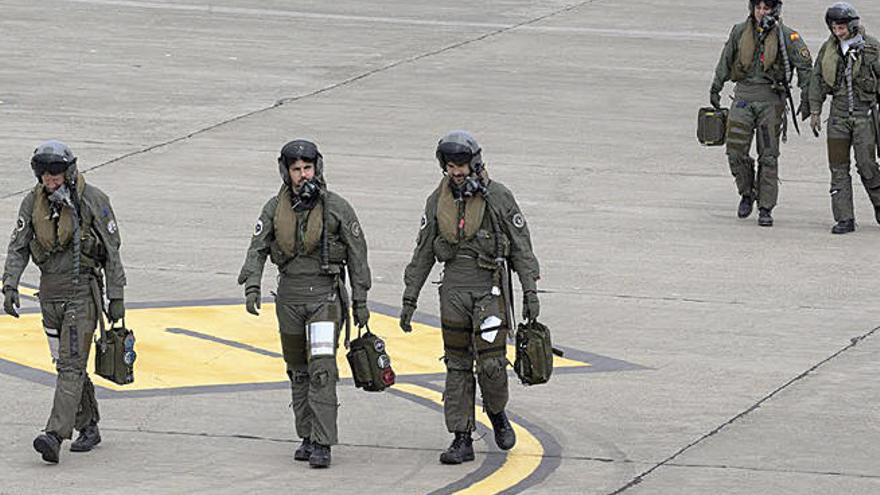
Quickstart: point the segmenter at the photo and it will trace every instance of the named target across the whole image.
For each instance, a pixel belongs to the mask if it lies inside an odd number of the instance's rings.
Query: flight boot
[[[101,442],[101,436],[97,424],[91,423],[81,430],[80,430],[77,439],[71,444],[70,451],[73,452],[87,452],[91,450]]]
[[[844,234],[852,232],[855,230],[855,224],[854,219],[850,219],[846,220],[842,220],[837,222],[837,224],[832,227],[831,232],[833,234]]]
[[[504,411],[503,410],[495,414],[487,414],[492,424],[493,428],[496,445],[503,450],[509,450],[515,445],[516,441],[515,433]]]
[[[331,450],[330,446],[326,446],[313,441],[312,446],[312,451],[308,459],[310,467],[315,468],[326,468],[330,466],[331,462]]]
[[[773,219],[771,215],[771,210],[767,208],[759,208],[758,225],[764,227],[773,227]]]
[[[297,461],[309,461],[314,448],[314,443],[308,438],[303,438],[301,443],[294,453],[294,459]]]
[[[42,455],[43,461],[54,464],[59,463],[59,456],[62,439],[54,432],[47,432],[40,435],[34,439],[33,444],[34,449]]]
[[[746,218],[750,216],[753,210],[753,206],[754,200],[751,196],[747,195],[743,195],[739,204],[737,212],[737,216],[742,219]]]
[[[456,432],[452,443],[448,449],[440,455],[440,462],[443,464],[460,464],[463,462],[474,460],[473,442],[470,432]]]

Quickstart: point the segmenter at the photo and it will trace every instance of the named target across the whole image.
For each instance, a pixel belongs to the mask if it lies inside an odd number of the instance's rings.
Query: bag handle
[[[92,278],[90,290],[95,305],[98,312],[97,317],[99,323],[100,331],[99,335],[95,340],[96,344],[100,346],[101,352],[106,352],[107,344],[107,330],[105,326],[104,318],[105,314],[102,295],[95,278]]]
[[[358,327],[358,331],[357,338],[361,338],[362,334],[362,329],[366,329],[365,333],[363,334],[364,336],[372,334],[368,323],[362,327]]]

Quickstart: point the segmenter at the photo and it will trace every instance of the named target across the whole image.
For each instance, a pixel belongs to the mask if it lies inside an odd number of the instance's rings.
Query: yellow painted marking
[[[20,285],[18,289],[20,294],[22,295],[31,297],[36,298],[37,290],[21,285]]]
[[[96,380],[100,386],[120,391],[254,383],[268,383],[286,380],[284,359],[264,355],[218,342],[167,332],[166,328],[179,328],[281,354],[274,304],[264,304],[260,318],[247,313],[242,305],[231,305],[133,309],[127,311],[126,323],[135,331],[138,357],[135,367],[135,383],[121,387],[102,379]],[[412,334],[405,334],[399,329],[397,318],[373,313],[370,326],[373,332],[385,339],[395,372],[401,376],[417,374],[445,374],[445,366],[437,359],[443,354],[440,328],[416,323]],[[19,319],[0,317],[0,358],[47,372],[54,372],[39,314],[25,314]],[[341,338],[337,360],[341,377],[351,377]],[[563,358],[554,358],[555,367],[582,367],[590,364]],[[513,358],[513,348],[508,346],[508,357]],[[90,355],[90,370],[94,363]],[[354,327],[352,338],[357,335]]]
[[[501,467],[485,478],[456,493],[461,494],[477,494],[498,493],[510,488],[525,479],[538,469],[544,452],[539,440],[530,432],[516,422],[511,421],[517,438],[517,443],[507,454],[506,460]],[[408,383],[400,383],[393,386],[396,390],[423,398],[442,405],[442,395],[434,390]],[[492,430],[492,426],[488,416],[479,408],[475,408],[476,420]]]

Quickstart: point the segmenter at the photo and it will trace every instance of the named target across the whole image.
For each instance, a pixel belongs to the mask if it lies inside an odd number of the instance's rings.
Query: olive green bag
[[[102,322],[100,336],[96,339],[95,360],[95,370],[98,375],[117,384],[122,385],[134,382],[133,366],[137,356],[134,347],[135,340],[133,331],[125,327],[124,318],[120,327],[114,327],[115,323],[105,332]]]
[[[727,123],[729,110],[725,108],[716,109],[712,107],[704,107],[699,109],[698,113],[697,136],[699,143],[706,146],[720,146],[725,144],[726,138]]]
[[[554,354],[563,357],[563,351],[553,348],[549,328],[535,320],[519,324],[515,336],[515,354],[514,371],[524,385],[533,385],[547,383],[552,375]]]
[[[357,388],[362,388],[366,391],[382,391],[394,384],[396,376],[391,367],[391,362],[386,350],[385,342],[369,330],[369,326],[366,326],[366,332],[362,335],[358,329],[358,337],[350,342],[349,349],[346,356],[351,368],[354,382]]]

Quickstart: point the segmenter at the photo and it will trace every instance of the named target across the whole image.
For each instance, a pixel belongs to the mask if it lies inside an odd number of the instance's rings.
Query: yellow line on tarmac
[[[18,290],[21,295],[30,297],[34,298],[38,297],[36,295],[38,291],[35,289],[30,288],[20,284]]]
[[[501,492],[514,486],[534,473],[539,467],[544,451],[540,441],[528,430],[515,422],[511,422],[517,437],[516,446],[508,452],[505,462],[492,474],[468,487],[455,493],[460,494],[492,494]],[[392,387],[396,390],[422,398],[442,405],[442,394],[428,388],[408,383],[397,383]],[[491,430],[491,423],[488,416],[478,407],[476,413],[476,419]]]

